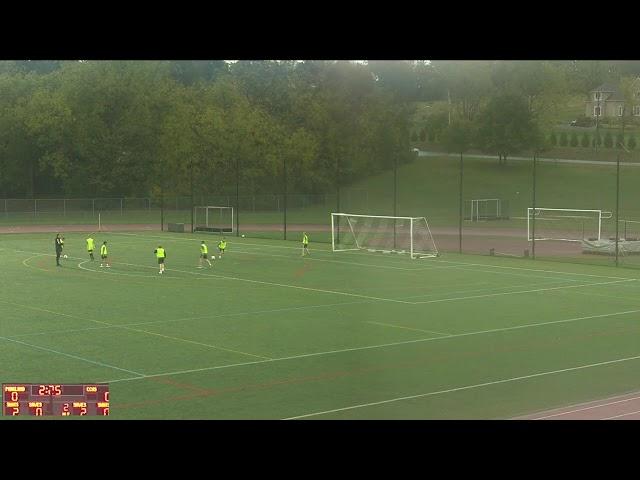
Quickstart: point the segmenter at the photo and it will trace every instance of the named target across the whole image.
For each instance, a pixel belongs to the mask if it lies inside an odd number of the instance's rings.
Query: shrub
[[[573,147],[577,147],[579,144],[578,137],[576,132],[572,132],[570,142],[570,146]]]
[[[636,141],[634,135],[630,136],[627,142],[627,145],[630,150],[634,150],[636,147],[637,146]]]
[[[592,141],[593,146],[601,146],[602,144],[602,137],[599,132],[594,136],[594,137]]]
[[[549,141],[550,145],[553,146],[557,146],[558,142],[555,132],[553,132],[550,134]]]
[[[624,145],[624,137],[621,132],[616,135],[616,144],[615,142],[616,148],[622,149]]]
[[[585,148],[588,148],[590,144],[590,136],[585,132],[582,137],[581,142],[581,146]]]
[[[559,141],[559,145],[563,147],[566,147],[568,143],[567,133],[565,132],[561,132],[560,135]]]
[[[418,136],[416,132],[417,131],[413,131],[411,135],[411,140],[412,142],[416,142],[418,140]]]
[[[422,128],[420,131],[419,135],[420,141],[425,142],[427,138],[427,133],[425,128]]]
[[[604,137],[604,146],[607,148],[612,148],[613,146],[613,137],[611,133],[612,132],[606,132],[605,136]]]

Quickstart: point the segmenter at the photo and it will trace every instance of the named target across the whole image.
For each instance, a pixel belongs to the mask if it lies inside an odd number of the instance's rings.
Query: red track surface
[[[515,420],[640,420],[640,391],[608,398],[555,409],[519,417]]]

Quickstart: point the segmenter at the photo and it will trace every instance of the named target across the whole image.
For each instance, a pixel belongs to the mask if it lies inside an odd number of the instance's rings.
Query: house
[[[640,117],[640,77],[637,77],[631,85],[631,103],[630,108],[625,109],[625,97],[618,87],[609,83],[604,83],[589,93],[589,99],[586,103],[585,110],[585,116],[593,118],[609,118],[620,117],[624,115],[631,116]]]

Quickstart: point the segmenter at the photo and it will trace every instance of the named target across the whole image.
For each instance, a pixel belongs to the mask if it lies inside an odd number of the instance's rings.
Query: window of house
[[[599,92],[595,92],[594,95],[594,99],[596,100],[600,100],[601,96],[601,93]]]
[[[601,114],[601,110],[599,106],[595,106],[594,109],[594,116],[599,117]]]
[[[618,109],[618,116],[623,116],[624,108],[623,106],[619,106]]]
[[[636,116],[640,116],[640,105],[635,105],[633,108],[633,115]]]

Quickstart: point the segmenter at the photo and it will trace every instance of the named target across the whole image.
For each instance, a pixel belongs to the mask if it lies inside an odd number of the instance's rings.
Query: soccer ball
[[[245,235],[243,234],[240,236],[243,238],[245,238]]]
[[[66,254],[62,257],[65,259],[69,258],[68,257]]]

